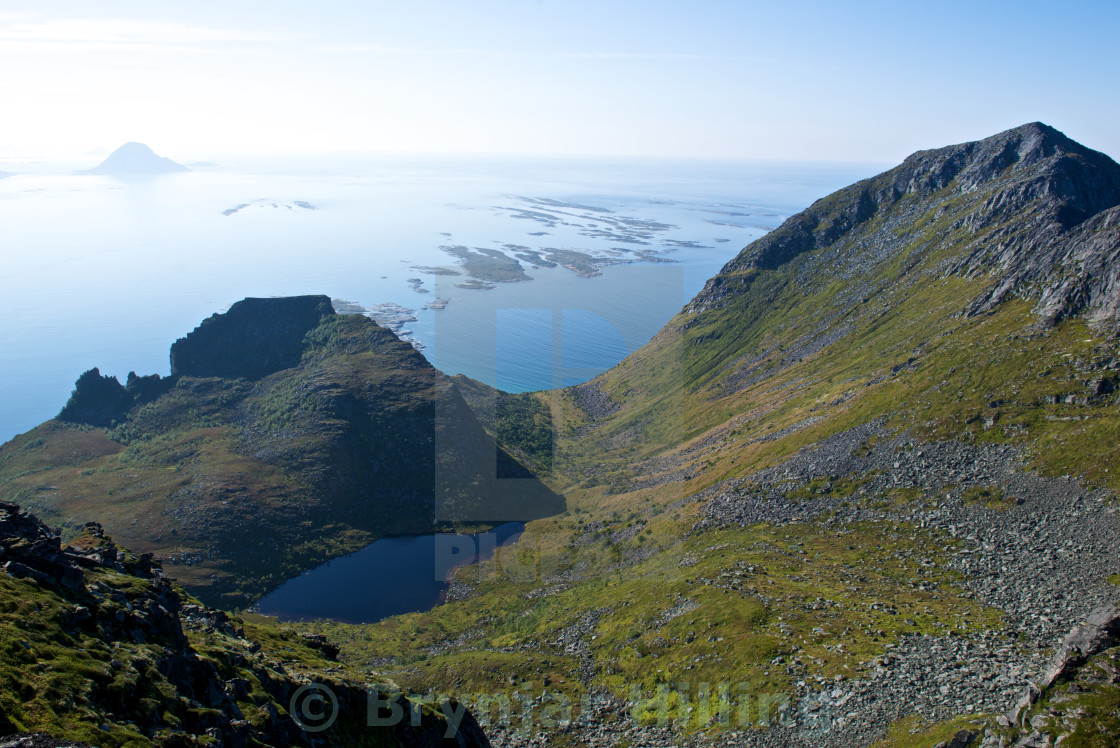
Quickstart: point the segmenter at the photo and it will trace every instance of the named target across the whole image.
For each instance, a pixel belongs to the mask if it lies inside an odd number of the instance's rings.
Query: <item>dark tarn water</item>
[[[284,620],[329,619],[354,624],[375,622],[390,616],[427,610],[441,603],[449,586],[446,579],[453,568],[489,560],[497,547],[505,547],[515,542],[525,529],[522,523],[511,522],[499,525],[488,532],[466,535],[445,533],[381,538],[358,552],[331,561],[288,581],[262,599],[254,608],[257,612]]]

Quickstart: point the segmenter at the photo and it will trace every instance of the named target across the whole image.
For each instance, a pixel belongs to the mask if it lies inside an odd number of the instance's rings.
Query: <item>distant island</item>
[[[189,169],[165,157],[158,156],[145,143],[129,142],[115,150],[98,166],[83,173],[90,174],[119,175],[148,175],[183,172],[189,171]]]

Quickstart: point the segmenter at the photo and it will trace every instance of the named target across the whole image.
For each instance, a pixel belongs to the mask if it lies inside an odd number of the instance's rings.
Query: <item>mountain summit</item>
[[[1017,335],[1074,330],[1061,323],[1075,320],[1110,338],[1120,322],[1120,166],[1106,155],[1085,147],[1045,124],[1029,123],[982,140],[914,153],[895,168],[827,195],[738,253],[646,347],[577,391],[581,400],[605,396],[622,407],[605,428],[609,431],[628,429],[625,413],[646,414],[651,406],[681,413],[698,393],[717,399],[742,393],[813,360],[828,358],[857,378],[878,381],[880,361],[899,359],[890,365],[914,368],[915,360],[946,344],[954,347],[973,332],[960,321],[997,318]],[[703,408],[686,430],[678,418],[645,419],[639,427],[644,448],[686,438],[703,424],[714,425],[715,411]],[[1013,316],[1028,320],[1029,330],[1017,331]],[[989,403],[977,394],[975,408],[982,413]],[[1100,376],[1085,372],[1086,381]]]
[[[187,168],[165,157],[158,156],[145,144],[130,141],[114,151],[98,166],[85,173],[112,175],[149,175],[190,171]]]
[[[920,257],[945,253],[943,271],[970,278],[987,278],[990,284],[969,307],[970,313],[989,311],[1002,301],[1015,296],[1034,299],[1043,324],[1083,313],[1092,321],[1120,325],[1120,182],[1120,166],[1107,156],[1080,145],[1052,127],[1036,121],[979,141],[917,152],[895,168],[822,199],[746,249],[726,265],[689,306],[691,313],[718,304],[733,291],[745,292],[761,270],[773,270],[790,263],[800,264],[819,281],[831,281],[833,272],[856,283],[864,297],[875,290],[868,273],[909,254],[912,268]],[[802,272],[800,282],[813,282]]]

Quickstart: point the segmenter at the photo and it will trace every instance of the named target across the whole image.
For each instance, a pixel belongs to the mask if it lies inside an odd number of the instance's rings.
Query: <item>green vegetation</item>
[[[550,395],[546,393],[507,393],[458,374],[453,380],[482,425],[494,436],[499,445],[542,477],[551,476],[553,466],[554,432]]]
[[[999,628],[1000,616],[969,599],[943,564],[952,542],[888,524],[866,524],[836,532],[812,525],[711,532],[685,541],[673,533],[638,534],[626,541],[592,540],[576,547],[550,548],[549,538],[529,539],[529,557],[500,559],[479,568],[478,596],[425,612],[401,616],[364,627],[322,621],[299,624],[340,643],[344,660],[355,664],[375,660],[384,674],[418,692],[450,687],[471,705],[478,694],[509,693],[526,682],[576,699],[591,688],[605,688],[624,700],[636,686],[645,694],[675,682],[750,682],[759,693],[791,693],[791,678],[856,678],[900,636],[973,632]],[[540,574],[581,568],[584,580],[557,586],[543,583]],[[584,628],[591,645],[583,656],[555,643]],[[618,558],[635,558],[643,547],[660,550],[648,559],[618,566]],[[582,669],[595,662],[592,678]],[[395,652],[391,662],[378,659]]]
[[[964,717],[932,724],[915,715],[903,719],[892,724],[888,736],[874,743],[871,748],[930,748],[947,743],[961,730],[976,732],[982,730],[988,720],[982,716]]]
[[[459,259],[466,274],[475,279],[485,282],[513,282],[530,280],[519,262],[499,250],[487,248],[470,248],[460,245],[440,247],[443,251]]]
[[[234,740],[248,746],[315,744],[289,714],[301,683],[310,681],[329,688],[336,722],[317,736],[333,745],[396,746],[430,733],[441,737],[447,726],[434,703],[417,704],[422,725],[384,728],[367,724],[366,686],[392,693],[399,690],[394,683],[334,660],[336,650],[322,640],[207,609],[149,569],[149,560],[126,554],[101,535],[80,535],[68,553],[62,555],[35,520],[20,516],[11,503],[0,508],[4,553],[24,579],[0,574],[0,733],[41,732],[110,747],[208,745],[217,740]],[[469,745],[477,745],[470,720],[463,735]]]

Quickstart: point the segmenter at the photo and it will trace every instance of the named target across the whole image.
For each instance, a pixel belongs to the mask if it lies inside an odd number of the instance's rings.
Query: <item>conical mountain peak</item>
[[[114,151],[98,166],[87,173],[124,176],[133,175],[149,175],[190,171],[187,168],[167,158],[159,156],[146,144],[135,142],[128,142]]]

